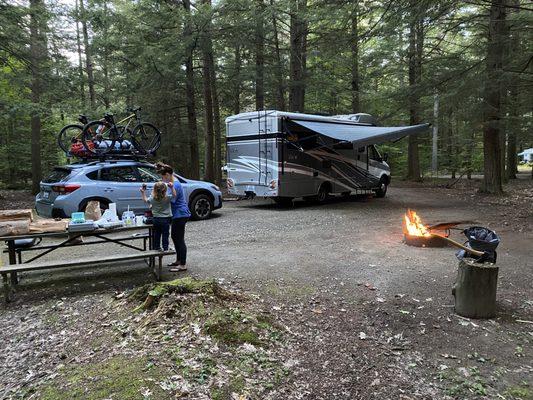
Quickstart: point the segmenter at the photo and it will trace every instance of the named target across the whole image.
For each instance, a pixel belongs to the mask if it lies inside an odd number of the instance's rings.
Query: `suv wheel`
[[[204,220],[210,218],[211,214],[213,210],[213,202],[211,198],[206,194],[199,194],[194,197],[190,203],[189,207],[191,212],[192,219],[197,220]]]
[[[102,215],[106,209],[107,210],[109,207],[109,202],[105,200],[91,199],[87,200],[86,200],[80,205],[79,210],[81,212],[85,212],[87,205],[89,201],[99,201],[99,204]]]

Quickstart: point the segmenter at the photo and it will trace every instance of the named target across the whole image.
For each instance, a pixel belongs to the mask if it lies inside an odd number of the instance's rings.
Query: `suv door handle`
[[[107,187],[109,188],[104,188],[104,192],[113,192],[114,190],[113,188]]]

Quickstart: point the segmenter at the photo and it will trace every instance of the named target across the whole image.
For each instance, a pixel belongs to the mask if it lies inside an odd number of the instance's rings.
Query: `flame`
[[[417,213],[413,211],[408,209],[404,217],[404,232],[409,235],[414,236],[431,236],[427,228],[422,222],[420,218]]]

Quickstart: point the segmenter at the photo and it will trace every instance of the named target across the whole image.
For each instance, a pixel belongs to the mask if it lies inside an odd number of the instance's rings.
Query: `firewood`
[[[58,232],[64,232],[67,230],[68,222],[65,220],[61,220],[57,221],[52,219],[41,219],[31,223],[29,229],[31,233],[35,233]]]
[[[0,236],[5,236],[24,235],[29,233],[30,219],[23,220],[5,221],[0,221]]]
[[[24,220],[28,219],[31,221],[33,221],[32,209],[22,209],[20,210],[0,210],[0,221],[5,221]]]

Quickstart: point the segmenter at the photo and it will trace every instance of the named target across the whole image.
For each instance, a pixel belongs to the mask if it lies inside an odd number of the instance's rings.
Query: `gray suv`
[[[120,160],[116,161],[108,161],[72,164],[55,168],[51,174],[40,183],[40,192],[36,197],[36,210],[39,216],[65,218],[70,216],[73,212],[84,211],[87,204],[90,200],[99,200],[102,209],[107,208],[108,203],[116,203],[119,217],[128,208],[138,214],[142,214],[149,209],[142,199],[139,189],[146,183],[148,194],[160,178],[153,165],[145,162]],[[222,208],[222,195],[218,187],[211,183],[188,179],[175,175],[182,185],[193,219],[200,220],[209,219],[213,210]]]

